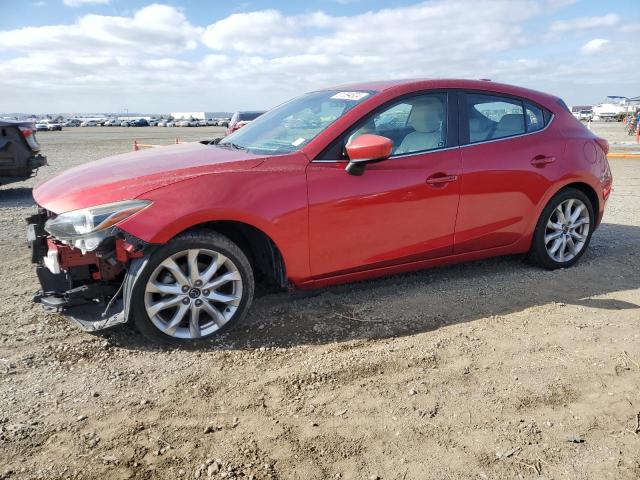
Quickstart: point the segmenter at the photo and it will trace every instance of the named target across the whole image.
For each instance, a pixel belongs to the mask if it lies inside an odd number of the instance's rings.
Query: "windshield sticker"
[[[292,145],[297,147],[298,146],[305,142],[305,139],[301,137],[292,142]]]
[[[369,93],[365,92],[339,92],[332,96],[331,99],[335,99],[348,100],[357,101],[362,99],[369,95]]]

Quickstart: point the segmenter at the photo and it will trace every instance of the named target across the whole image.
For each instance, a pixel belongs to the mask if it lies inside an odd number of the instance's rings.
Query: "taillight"
[[[34,151],[39,151],[40,147],[35,137],[35,133],[32,128],[26,127],[19,127],[20,132],[27,142],[30,148]]]
[[[607,155],[609,151],[609,143],[606,139],[598,137],[595,140],[602,149],[605,155]]]
[[[32,135],[33,135],[33,131],[31,128],[25,127],[19,127],[19,129],[21,132],[24,138],[26,138]]]

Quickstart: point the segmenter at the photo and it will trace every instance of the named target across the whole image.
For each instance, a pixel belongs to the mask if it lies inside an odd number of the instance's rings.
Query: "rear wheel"
[[[589,199],[582,191],[572,188],[567,188],[554,196],[543,211],[536,227],[534,234],[530,257],[534,263],[548,269],[552,269],[568,267],[576,263],[586,250],[590,241],[594,226],[594,209]]]
[[[240,248],[224,236],[212,231],[195,231],[177,237],[153,253],[136,283],[132,296],[132,303],[135,326],[146,336],[156,341],[173,344],[203,343],[229,328],[246,315],[254,295],[254,277],[249,261]]]

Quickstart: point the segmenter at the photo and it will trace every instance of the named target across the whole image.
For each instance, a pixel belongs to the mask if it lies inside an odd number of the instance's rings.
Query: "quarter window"
[[[362,134],[374,134],[387,137],[392,140],[394,144],[392,156],[410,154],[438,149],[446,146],[447,130],[447,95],[443,93],[431,93],[405,98],[370,116],[360,123],[360,126],[346,135],[344,144],[347,145]]]
[[[538,107],[528,103],[525,104],[526,110],[526,114],[525,118],[526,122],[527,132],[532,132],[543,129],[545,125],[545,117],[542,109]]]

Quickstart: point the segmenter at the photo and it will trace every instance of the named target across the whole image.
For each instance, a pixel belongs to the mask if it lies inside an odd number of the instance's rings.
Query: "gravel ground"
[[[0,413],[0,478],[96,478],[413,479],[494,479],[499,478],[640,479],[640,271],[640,160],[611,160],[616,185],[601,228],[594,235],[591,248],[575,268],[550,272],[530,267],[518,257],[493,259],[301,294],[276,294],[259,297],[247,320],[219,341],[215,348],[185,351],[151,348],[138,333],[125,326],[98,337],[78,331],[58,315],[45,313],[30,300],[38,285],[24,244],[25,218],[32,207],[30,180],[0,188]],[[37,134],[52,165],[41,171],[43,179],[73,165],[130,149],[133,138],[146,143],[170,143],[173,139],[196,140],[217,137],[221,129],[95,128]],[[621,150],[637,149],[618,124],[595,124],[591,127]]]

